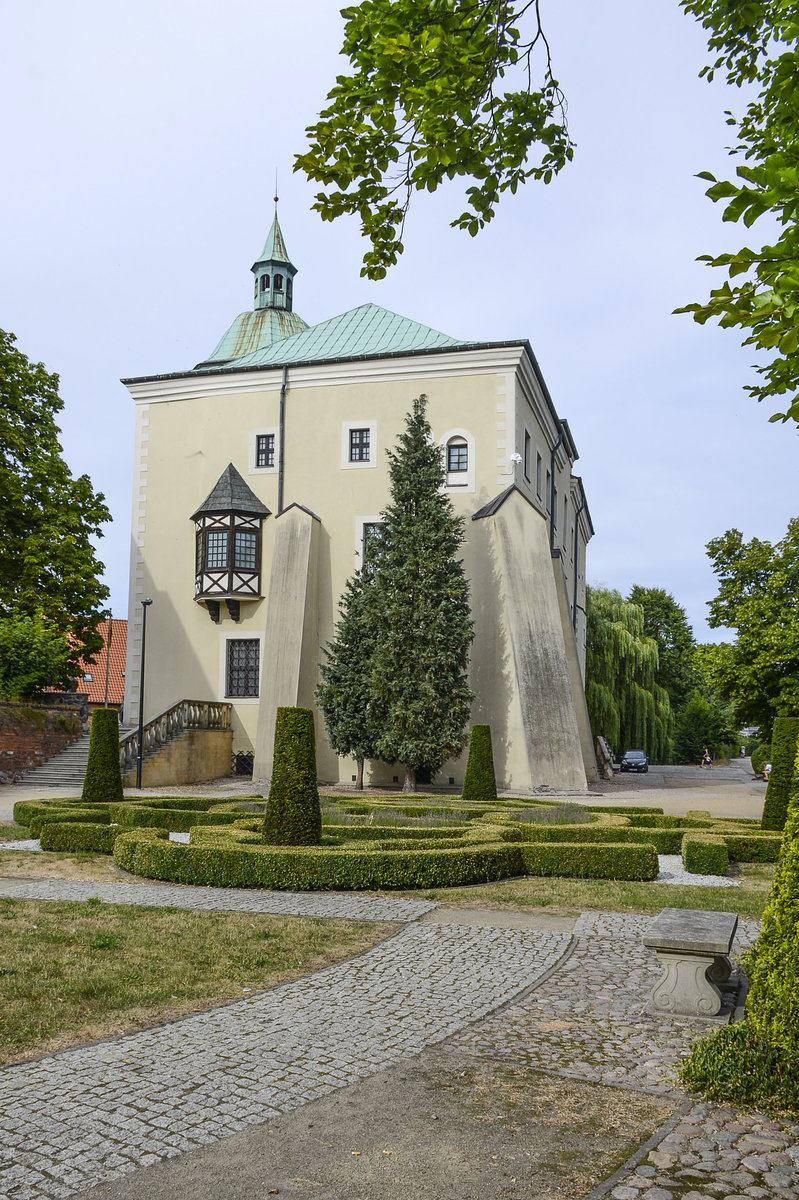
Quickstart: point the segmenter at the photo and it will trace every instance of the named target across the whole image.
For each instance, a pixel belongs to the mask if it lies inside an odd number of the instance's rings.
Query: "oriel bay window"
[[[270,510],[255,495],[231,463],[204,503],[192,516],[196,529],[195,599],[206,606],[212,619],[217,623],[220,618],[220,602],[224,601],[231,619],[240,620],[242,600],[260,598],[261,548],[261,527]]]

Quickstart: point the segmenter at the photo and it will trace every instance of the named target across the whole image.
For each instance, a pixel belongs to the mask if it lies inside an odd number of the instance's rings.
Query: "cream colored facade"
[[[527,342],[400,351],[321,361],[284,362],[263,366],[227,364],[176,375],[126,381],[136,405],[136,423],[126,720],[137,721],[142,598],[153,598],[147,621],[145,721],[182,699],[230,701],[233,705],[233,749],[255,752],[255,778],[269,778],[274,710],[279,703],[315,706],[313,698],[323,646],[331,639],[345,582],[360,562],[365,526],[377,520],[389,498],[385,449],[393,447],[414,397],[424,392],[434,437],[444,448],[451,439],[467,447],[468,467],[446,477],[454,509],[466,518],[465,564],[470,581],[475,632],[470,677],[476,695],[472,720],[491,724],[499,786],[523,792],[542,787],[578,792],[597,776],[582,686],[585,638],[585,547],[593,531],[580,480],[571,473],[576,454],[568,427],[558,419]],[[239,596],[237,606],[216,605],[195,598],[196,540],[192,518],[230,463],[270,513],[261,522],[260,584],[256,597]],[[231,641],[258,643],[258,696],[228,697]],[[350,783],[355,763],[337,758],[326,742],[323,719],[316,713],[319,779]],[[366,783],[390,783],[403,774],[400,765],[367,763]],[[350,430],[369,431],[368,461],[350,462],[350,435]],[[257,466],[258,437],[274,437],[274,465]],[[438,781],[462,783],[466,757],[444,765]],[[553,472],[556,518],[553,528],[551,509]]]

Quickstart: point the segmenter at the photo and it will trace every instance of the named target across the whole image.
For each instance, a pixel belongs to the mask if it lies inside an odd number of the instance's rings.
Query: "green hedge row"
[[[13,813],[14,821],[19,825],[30,826],[31,822],[38,817],[45,817],[56,813],[76,811],[105,814],[104,818],[101,814],[96,820],[108,820],[109,804],[94,804],[84,802],[78,799],[72,800],[39,800],[18,801],[14,804]]]
[[[719,833],[727,848],[729,859],[740,862],[774,862],[778,860],[783,840],[781,834],[774,835],[736,834],[728,835]]]
[[[245,831],[224,831],[215,839],[212,829],[197,830],[197,841],[189,846],[167,842],[165,831],[150,829],[120,833],[114,845],[114,859],[121,868],[145,877],[207,886],[260,887],[283,890],[351,890],[461,886],[527,874],[639,880],[655,878],[658,868],[656,851],[651,845],[542,844],[464,841],[455,846],[420,849],[415,846],[397,846],[395,841],[378,843],[376,847],[278,847],[235,840],[253,836]]]
[[[711,875],[724,876],[729,865],[729,857],[727,847],[723,839],[717,835],[698,833],[686,833],[683,838],[682,847],[682,856],[684,868],[689,873],[700,875]]]
[[[648,815],[643,816],[637,815],[631,816],[629,820],[630,827],[640,828],[642,827],[668,829],[704,829],[709,828],[715,824],[712,818],[695,818],[670,815]]]
[[[529,843],[520,847],[526,874],[538,876],[562,876],[580,878],[642,881],[656,878],[658,871],[658,859],[656,849],[651,844],[585,844]]]
[[[529,842],[589,843],[630,843],[651,844],[659,854],[680,854],[683,831],[646,828],[637,829],[625,826],[600,826],[592,825],[561,825],[553,826],[523,825],[515,826],[513,832],[503,828],[503,837],[509,840],[523,840]]]
[[[170,832],[187,832],[194,826],[206,824],[211,825],[219,825],[232,824],[241,818],[241,814],[222,812],[212,812],[207,809],[194,809],[157,807],[135,804],[131,804],[110,805],[110,819],[125,828],[153,828],[164,829]]]
[[[95,823],[48,823],[43,826],[40,837],[42,851],[75,852],[79,851],[112,854],[115,840],[120,834],[120,827],[103,825]]]
[[[98,813],[90,809],[68,809],[61,811],[54,809],[33,817],[29,823],[30,835],[35,838],[40,837],[43,831],[48,825],[56,823],[92,823],[101,828],[109,825],[110,819],[107,813]]]

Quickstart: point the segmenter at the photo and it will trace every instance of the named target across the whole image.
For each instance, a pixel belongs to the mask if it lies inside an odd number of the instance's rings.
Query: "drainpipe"
[[[288,386],[288,367],[284,364],[280,394],[279,417],[279,450],[278,473],[278,491],[277,512],[278,516],[283,512],[284,473],[285,424],[285,399]]]
[[[556,475],[555,471],[556,465],[556,458],[557,452],[564,440],[564,435],[562,427],[560,427],[558,439],[551,453],[550,482],[550,551],[552,556],[554,556],[555,544],[555,526],[556,518],[555,505]]]
[[[579,538],[579,517],[587,504],[584,496],[575,515],[574,556],[573,608],[573,627],[576,632],[577,626],[577,606],[578,584],[579,562],[578,554]]]

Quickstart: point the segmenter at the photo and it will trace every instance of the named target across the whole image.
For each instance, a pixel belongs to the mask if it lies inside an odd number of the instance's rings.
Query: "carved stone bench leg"
[[[652,1004],[656,1011],[668,1014],[690,1016],[715,1016],[722,1008],[722,996],[720,988],[730,976],[731,967],[728,959],[724,956],[689,954],[682,952],[658,950],[657,955],[663,968],[663,973],[651,992]]]

